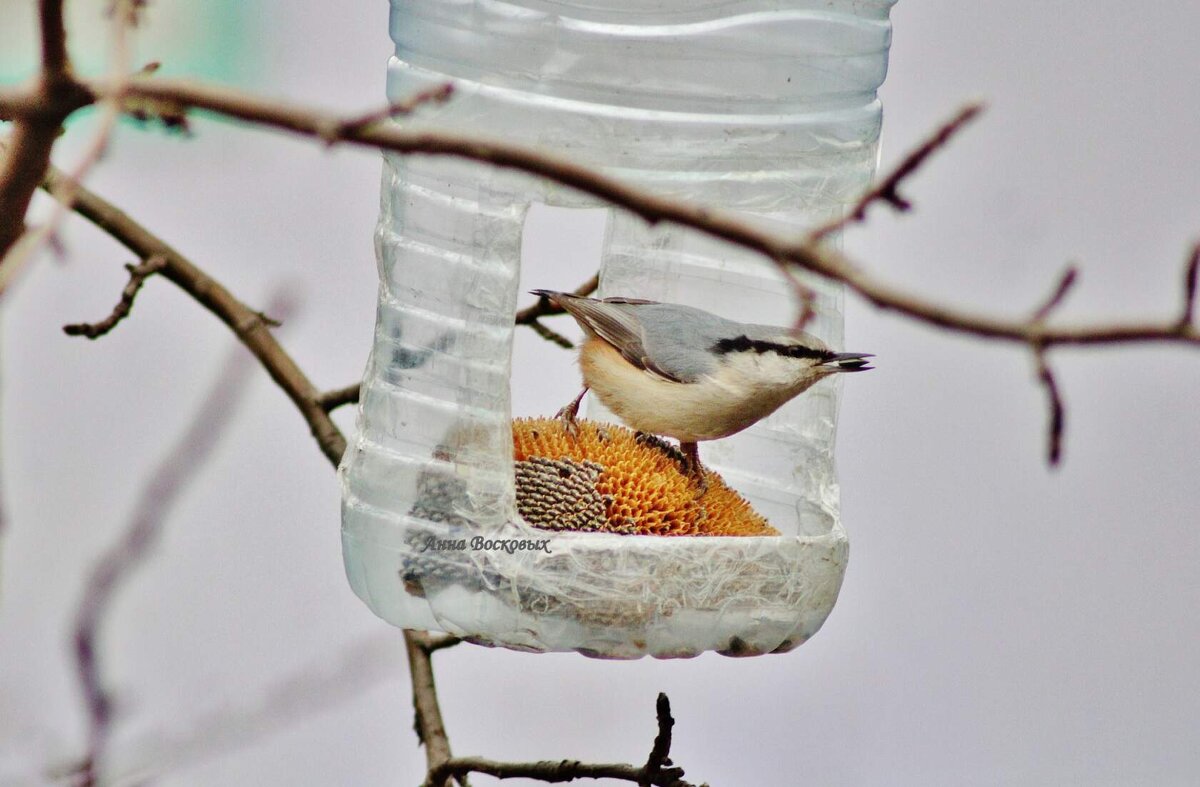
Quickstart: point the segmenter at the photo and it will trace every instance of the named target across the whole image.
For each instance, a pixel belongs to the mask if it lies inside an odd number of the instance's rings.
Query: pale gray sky
[[[1063,351],[1052,354],[1069,411],[1064,467],[1050,472],[1043,461],[1046,411],[1028,356],[1014,349],[945,335],[848,300],[846,346],[878,354],[878,370],[845,384],[838,457],[851,559],[840,601],[820,634],[792,654],[741,660],[708,655],[689,661],[616,663],[460,647],[437,655],[438,683],[455,752],[510,758],[642,761],[652,740],[654,695],[667,690],[677,715],[673,757],[693,780],[718,785],[1188,785],[1200,778],[1198,656],[1200,457],[1200,354],[1177,348]],[[1193,2],[974,3],[900,0],[885,100],[884,166],[897,159],[967,98],[986,98],[990,111],[908,185],[918,211],[900,219],[878,212],[847,241],[855,257],[896,284],[994,314],[1023,315],[1043,298],[1069,260],[1083,271],[1060,319],[1175,315],[1186,247],[1200,237],[1199,63],[1193,46],[1200,10]],[[208,732],[220,751],[194,758],[178,746],[162,784],[390,784],[418,782],[424,755],[416,748],[399,638],[352,595],[342,573],[336,479],[289,404],[264,376],[257,380],[226,441],[177,509],[153,563],[124,590],[104,639],[105,668],[127,711],[114,744],[118,765],[155,764],[144,736],[188,736],[214,711],[255,706],[274,684],[303,674],[320,695],[344,699],[260,738]],[[147,474],[186,424],[231,343],[226,331],[163,280],[148,283],[129,321],[98,343],[63,336],[60,325],[104,316],[124,283],[127,254],[72,220],[65,265],[43,257],[8,298],[3,319],[3,472],[10,528],[0,548],[0,783],[35,783],[39,764],[79,753],[83,727],[66,634],[84,568],[119,532]],[[379,159],[200,121],[191,141],[124,129],[91,182],[254,304],[283,282],[301,294],[304,308],[282,334],[285,345],[320,385],[338,387],[360,376],[373,329],[376,278],[371,236],[378,204]],[[308,2],[260,2],[254,88],[352,111],[381,100],[388,44],[385,2],[338,10]],[[545,388],[515,402],[517,412],[551,412],[575,391],[576,379],[560,354]],[[514,361],[522,374],[557,350],[520,333]],[[66,162],[84,135],[77,132],[61,150]],[[561,255],[546,238],[544,264]]]

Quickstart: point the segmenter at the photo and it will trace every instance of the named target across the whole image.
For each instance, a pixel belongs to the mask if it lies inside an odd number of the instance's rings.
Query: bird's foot
[[[589,390],[585,387],[577,397],[557,412],[554,418],[561,419],[564,423],[564,428],[570,437],[575,438],[578,436],[577,414],[583,398]]]
[[[697,487],[697,498],[702,497],[710,489],[706,471],[701,464],[698,453],[698,444],[694,442],[680,442],[680,450],[684,458],[682,464],[683,472],[690,477]]]
[[[649,446],[661,451],[672,460],[679,464],[680,472],[691,480],[697,488],[697,498],[702,497],[710,489],[706,471],[699,461],[697,444],[693,442],[689,443],[682,442],[677,446],[656,435],[638,431],[635,435],[635,440],[640,444]]]

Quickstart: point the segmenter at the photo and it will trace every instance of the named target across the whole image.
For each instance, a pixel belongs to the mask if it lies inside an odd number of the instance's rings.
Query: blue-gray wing
[[[709,354],[703,351],[707,346],[698,333],[699,328],[705,337],[713,332],[713,321],[724,322],[721,318],[690,308],[630,298],[611,298],[599,300],[543,290],[534,290],[536,294],[549,298],[573,316],[585,331],[602,339],[618,350],[625,359],[638,368],[667,381],[690,382],[712,369],[714,362]]]
[[[668,370],[663,368],[651,357],[644,344],[644,328],[637,316],[637,309],[653,302],[616,299],[597,300],[556,293],[553,300],[575,318],[584,330],[599,337],[617,349],[625,359],[635,366],[665,380],[676,382],[683,381]]]
[[[638,307],[636,312],[643,329],[643,344],[646,354],[661,369],[678,381],[693,382],[705,375],[713,373],[718,365],[718,357],[713,351],[719,341],[739,334],[740,325],[715,315],[695,308],[673,304],[651,304]]]

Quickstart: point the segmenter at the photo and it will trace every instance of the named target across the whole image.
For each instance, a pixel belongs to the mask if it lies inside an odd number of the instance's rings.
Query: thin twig
[[[160,256],[154,256],[137,265],[129,264],[125,266],[130,275],[130,280],[123,290],[120,299],[108,317],[96,323],[80,323],[64,325],[63,330],[68,335],[81,335],[93,340],[108,333],[130,313],[134,300],[147,278],[161,270],[166,264],[166,260]]]
[[[824,241],[830,234],[844,229],[847,225],[864,221],[868,207],[874,202],[879,201],[889,204],[898,212],[907,212],[912,208],[911,202],[899,193],[900,183],[922,166],[927,158],[942,147],[969,122],[983,111],[984,104],[976,102],[966,105],[952,118],[944,124],[906,157],[893,171],[862,196],[846,215],[812,231],[809,237],[814,242]]]
[[[798,304],[797,316],[792,325],[792,332],[797,335],[801,334],[816,315],[816,293],[801,277],[799,271],[792,266],[780,266],[785,279],[792,289]]]
[[[252,367],[240,345],[231,356],[189,428],[164,459],[143,490],[127,531],[95,564],[85,585],[74,628],[74,648],[78,674],[83,691],[89,725],[87,753],[79,772],[79,784],[88,787],[95,784],[101,771],[112,720],[112,701],[104,686],[99,663],[97,638],[116,593],[146,559],[157,540],[168,514],[218,442],[234,412]]]
[[[665,693],[660,692],[656,701],[656,718],[658,731],[645,767],[648,776],[652,776],[662,771],[665,766],[670,765],[669,755],[672,743],[672,732],[674,724],[674,720],[671,714],[669,699]],[[682,777],[682,771],[678,774]]]
[[[345,387],[325,392],[318,396],[318,401],[320,405],[327,413],[346,405],[359,403],[360,394],[360,384],[356,383]]]
[[[1052,467],[1059,465],[1061,459],[1066,417],[1065,407],[1056,378],[1047,360],[1045,346],[1036,342],[1031,344],[1035,362],[1038,380],[1046,392],[1049,415],[1047,426],[1047,462]],[[1060,278],[1055,288],[1043,304],[1035,310],[1030,320],[1032,325],[1039,326],[1044,324],[1054,309],[1060,305],[1077,279],[1077,269],[1073,266],[1069,266]]]
[[[367,112],[357,117],[342,121],[327,134],[330,144],[347,135],[352,134],[372,125],[398,116],[410,114],[418,108],[428,103],[443,103],[451,97],[454,91],[453,83],[447,83],[422,91],[392,103],[381,109]]]
[[[547,326],[539,320],[534,319],[523,323],[543,339],[552,343],[564,349],[569,350],[573,349],[575,345],[571,340],[555,331]]]
[[[464,642],[462,638],[449,634],[435,635],[427,634],[421,644],[423,649],[426,653],[431,654],[437,651],[455,646]]]
[[[1034,351],[1038,380],[1046,391],[1049,410],[1047,429],[1047,461],[1052,466],[1057,466],[1061,460],[1063,434],[1065,429],[1065,408],[1056,379],[1046,357],[1044,349]]]
[[[1061,304],[1070,289],[1077,280],[1078,272],[1074,266],[1069,266],[1060,279],[1055,289],[1043,304],[1032,315],[1031,322],[1038,323],[1044,322],[1054,309]]]
[[[1194,314],[1197,291],[1198,269],[1200,269],[1200,243],[1197,243],[1193,248],[1185,267],[1183,290],[1183,301],[1179,323],[1180,328],[1186,328],[1192,325]]]

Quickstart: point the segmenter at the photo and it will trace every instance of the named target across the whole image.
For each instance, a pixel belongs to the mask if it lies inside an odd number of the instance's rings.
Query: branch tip
[[[1055,289],[1043,304],[1036,310],[1031,318],[1031,323],[1042,323],[1056,307],[1060,305],[1078,278],[1078,269],[1073,265],[1066,269],[1057,284]]]
[[[1034,350],[1038,378],[1047,394],[1049,413],[1047,432],[1047,459],[1050,466],[1055,467],[1060,465],[1065,424],[1065,408],[1056,378],[1046,359],[1045,348],[1039,347]]]
[[[342,138],[355,136],[371,126],[394,117],[410,114],[425,104],[440,104],[446,102],[453,94],[455,89],[453,83],[445,83],[440,85],[421,91],[403,99],[390,103],[381,109],[368,112],[354,118],[329,124],[322,136],[327,145],[331,145]]]
[[[670,750],[672,743],[672,731],[674,724],[674,720],[671,714],[669,698],[664,692],[659,692],[656,701],[656,717],[658,730],[644,769],[647,777],[646,784],[654,784],[649,779],[663,771],[664,767],[671,764],[669,757]],[[679,769],[679,776],[683,775],[682,769]]]
[[[1194,245],[1185,267],[1183,289],[1183,302],[1181,315],[1179,321],[1180,330],[1186,330],[1193,322],[1197,292],[1198,276],[1200,272],[1200,241]]]
[[[92,566],[76,611],[73,635],[76,671],[82,693],[88,728],[86,756],[80,768],[81,784],[94,784],[102,763],[111,730],[113,699],[104,684],[99,662],[98,636],[118,591],[149,556],[162,531],[171,508],[220,440],[246,387],[251,366],[241,348],[237,347],[218,376],[200,409],[185,432],[160,463],[142,489],[138,504],[123,534]]]
[[[167,266],[167,261],[161,254],[150,257],[140,264],[126,264],[125,268],[129,272],[130,280],[122,291],[120,299],[107,317],[96,323],[77,323],[63,326],[64,333],[71,336],[82,336],[94,340],[109,333],[120,322],[128,316],[132,308],[134,300],[147,279]]]

